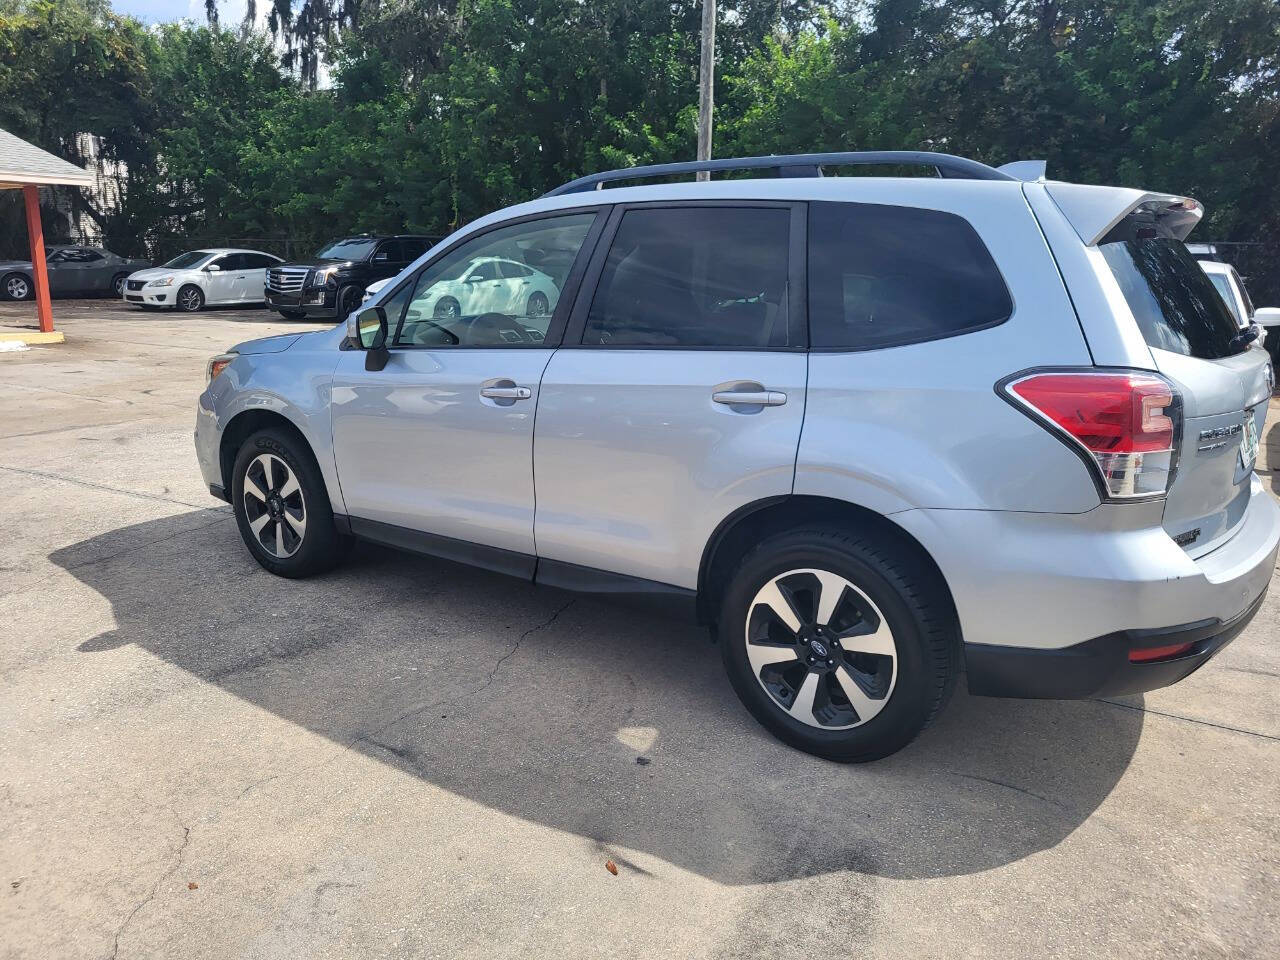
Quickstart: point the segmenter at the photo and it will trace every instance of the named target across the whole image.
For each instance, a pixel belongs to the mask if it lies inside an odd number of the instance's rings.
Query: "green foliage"
[[[285,0],[266,0],[277,40],[212,27],[172,26],[148,30],[111,12],[106,0],[0,0],[0,125],[72,160],[81,160],[84,132],[101,138],[104,158],[123,164],[121,197],[90,212],[122,250],[153,246],[164,238],[286,236],[309,243],[353,229],[443,231],[591,170],[693,156],[700,0],[319,0],[294,7]],[[1268,0],[885,0],[721,0],[715,153],[725,155],[848,149],[940,149],[994,162],[1045,157],[1054,177],[1164,189],[1199,197],[1210,211],[1200,237],[1258,242],[1250,259],[1258,296],[1280,301],[1280,174],[1271,159],[1280,139],[1280,5]]]

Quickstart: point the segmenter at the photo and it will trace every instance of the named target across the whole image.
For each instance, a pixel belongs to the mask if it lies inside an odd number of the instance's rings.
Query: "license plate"
[[[1244,422],[1240,444],[1240,459],[1243,467],[1248,471],[1253,468],[1259,449],[1259,436],[1253,411],[1248,411]]]

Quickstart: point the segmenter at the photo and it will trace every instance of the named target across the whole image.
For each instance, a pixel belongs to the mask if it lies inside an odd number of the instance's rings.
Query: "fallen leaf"
[[[643,766],[651,764],[651,759],[647,757],[642,756],[638,756],[636,759],[636,763]]]
[[[606,869],[614,876],[618,875],[618,867],[612,859],[607,859],[605,865]]]
[[[189,882],[187,886],[189,890],[194,890],[198,889],[198,883],[194,882]]]

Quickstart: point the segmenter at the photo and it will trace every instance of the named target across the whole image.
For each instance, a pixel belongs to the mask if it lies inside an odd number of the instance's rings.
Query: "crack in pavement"
[[[28,476],[61,481],[89,488],[126,495],[148,500],[171,503],[203,510],[203,506],[185,501],[153,494],[146,493],[47,472],[14,467],[0,464],[0,469]]]
[[[352,741],[352,745],[364,742],[406,760],[405,751],[389,746],[377,738],[391,728],[404,721],[434,708],[457,701],[463,697],[473,697],[487,689],[495,679],[499,669],[517,652],[523,642],[536,633],[553,625],[566,610],[567,610],[579,599],[575,597],[570,599],[552,613],[548,618],[524,631],[515,641],[510,650],[500,657],[484,681],[478,686],[460,695],[454,695],[424,704],[418,705],[400,714],[390,721],[372,730],[356,736]]]
[[[1229,732],[1237,733],[1262,739],[1274,741],[1280,741],[1280,736],[1269,734],[1205,720],[1137,706],[1103,698],[1090,698],[1095,702],[1129,710],[1183,721]]]
[[[111,960],[116,960],[122,935],[139,912],[155,899],[161,885],[179,869],[189,841],[191,828],[182,824],[175,812],[174,817],[183,830],[183,837],[171,866],[156,880],[147,896],[136,905],[116,930],[113,943],[113,948],[110,955]]]

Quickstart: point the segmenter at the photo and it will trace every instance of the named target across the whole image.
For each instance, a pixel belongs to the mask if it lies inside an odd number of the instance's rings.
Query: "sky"
[[[119,13],[131,15],[146,23],[157,23],[189,19],[205,23],[204,0],[112,0],[112,6]],[[244,16],[245,0],[219,0],[220,18],[225,25],[238,24]],[[259,7],[265,7],[266,3],[260,3]]]

